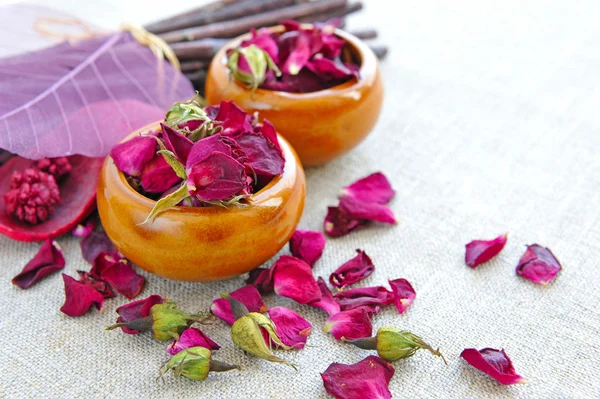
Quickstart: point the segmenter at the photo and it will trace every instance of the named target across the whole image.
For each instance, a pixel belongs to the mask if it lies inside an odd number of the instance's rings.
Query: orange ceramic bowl
[[[171,279],[187,281],[209,281],[234,277],[254,269],[275,255],[290,239],[303,212],[305,193],[305,178],[303,169],[294,151],[287,141],[278,137],[286,160],[283,174],[275,178],[264,188],[250,197],[248,206],[224,208],[218,207],[174,207],[158,215],[154,221],[140,225],[156,203],[133,190],[110,156],[104,162],[99,179],[97,195],[98,211],[107,235],[123,255],[135,264],[152,273]],[[131,134],[128,139],[140,133],[158,129],[159,125],[155,122]]]
[[[272,122],[277,129],[292,145],[298,154],[304,166],[313,166],[326,163],[344,154],[356,146],[367,136],[374,126],[380,113],[383,96],[383,89],[379,69],[378,61],[374,53],[357,37],[337,29],[335,34],[345,40],[349,45],[354,54],[360,61],[360,77],[329,89],[307,93],[292,93],[258,89],[253,92],[245,86],[231,78],[226,65],[226,53],[228,49],[236,47],[244,40],[249,39],[249,34],[241,36],[231,41],[218,52],[210,65],[206,81],[205,94],[208,104],[217,104],[224,100],[232,100],[249,113],[259,111],[260,118],[265,118]],[[283,31],[283,26],[271,28],[275,31]]]

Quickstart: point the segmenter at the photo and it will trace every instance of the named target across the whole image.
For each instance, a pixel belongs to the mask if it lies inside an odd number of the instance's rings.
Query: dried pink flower
[[[271,293],[274,291],[272,275],[272,270],[264,268],[257,268],[250,271],[248,277],[245,282],[250,285],[254,286],[260,293],[265,294]]]
[[[78,270],[77,272],[79,275],[79,282],[86,284],[93,288],[97,291],[102,294],[105,299],[112,298],[116,296],[111,286],[106,282],[102,280],[95,279],[89,272]]]
[[[135,298],[141,291],[144,285],[145,281],[144,277],[136,273],[131,265],[128,261],[117,254],[113,254],[101,253],[94,259],[93,266],[90,273],[93,277],[108,282],[115,291],[129,299]]]
[[[516,374],[511,360],[503,349],[499,350],[490,348],[486,348],[479,350],[472,348],[468,348],[463,350],[460,356],[467,361],[470,365],[487,374],[502,384],[507,385],[521,383],[526,382],[520,375]]]
[[[216,350],[220,349],[220,345],[219,345],[207,336],[204,332],[197,328],[192,327],[183,331],[180,335],[179,339],[172,341],[167,348],[167,352],[171,355],[175,355],[181,351],[190,348],[200,346],[212,350]]]
[[[205,159],[193,165],[187,169],[188,176],[187,187],[190,194],[206,201],[219,200],[224,200],[236,196],[246,188],[248,184],[244,166],[230,156],[219,152],[214,152]]]
[[[27,289],[46,276],[64,268],[65,264],[65,260],[61,249],[57,242],[49,239],[47,239],[41,246],[34,258],[30,260],[20,273],[15,276],[12,280],[13,284],[18,286],[23,289]]]
[[[375,268],[369,256],[363,251],[358,249],[355,251],[359,254],[342,265],[331,274],[329,280],[333,286],[339,289],[352,285],[368,277],[374,272]]]
[[[400,278],[401,279],[389,280],[389,283],[392,289],[393,301],[399,313],[402,314],[412,303],[416,295],[416,293],[411,284],[406,279]]]
[[[390,381],[395,371],[392,366],[382,359],[376,356],[369,356],[359,362],[351,365],[336,363],[332,363],[325,372],[321,374],[326,391],[332,396],[337,399],[390,399],[392,395],[388,387]]]
[[[348,339],[354,339],[370,337],[372,334],[371,314],[366,310],[362,308],[345,310],[333,315],[328,318],[323,327],[323,331],[327,333],[331,333],[335,339],[340,340],[343,338]]]
[[[300,349],[304,348],[308,337],[312,330],[312,325],[305,319],[297,313],[287,308],[277,306],[270,309],[267,312],[270,318],[273,322],[275,326],[275,331],[283,344],[296,349]]]
[[[302,230],[298,229],[294,233],[289,242],[290,251],[293,256],[303,260],[312,267],[313,267],[316,262],[322,255],[326,241],[325,236],[320,231]]]
[[[178,131],[170,127],[163,123],[161,123],[161,130],[162,134],[161,137],[166,149],[172,152],[182,164],[186,163],[191,150],[194,144],[191,140],[182,134]]]
[[[118,169],[131,176],[140,176],[146,166],[155,156],[157,144],[155,138],[148,136],[139,136],[116,145],[111,151],[110,154]]]
[[[60,310],[65,314],[72,317],[76,317],[84,315],[93,304],[99,311],[102,307],[104,302],[104,296],[91,286],[76,280],[70,276],[63,273],[64,286],[65,290],[65,301]]]
[[[230,293],[230,296],[243,304],[251,312],[263,313],[267,311],[267,308],[258,290],[253,285],[247,285]],[[212,313],[230,325],[233,325],[236,319],[231,309],[230,302],[224,298],[218,298],[213,301],[211,308]]]
[[[553,280],[562,268],[561,264],[550,250],[537,244],[528,245],[526,251],[521,257],[517,266],[516,271],[519,276],[526,278],[537,284],[547,285]]]
[[[72,171],[72,166],[69,161],[68,157],[59,157],[55,158],[43,158],[38,160],[34,162],[32,167],[41,171],[49,174],[53,176],[57,182],[64,176],[68,174]]]
[[[476,240],[472,241],[466,245],[465,262],[469,267],[475,268],[479,265],[488,261],[497,255],[504,247],[507,241],[507,234],[503,234],[492,240]]]

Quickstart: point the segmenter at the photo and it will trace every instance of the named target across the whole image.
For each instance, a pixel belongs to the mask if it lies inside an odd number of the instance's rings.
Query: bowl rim
[[[201,215],[237,212],[243,212],[248,209],[262,206],[267,207],[273,206],[269,202],[275,194],[281,192],[291,179],[295,180],[297,176],[296,170],[298,167],[302,168],[300,161],[292,147],[283,136],[277,133],[278,140],[285,158],[284,170],[282,174],[274,177],[267,185],[257,192],[249,196],[249,203],[247,206],[223,207],[216,206],[196,207],[174,206],[160,213],[157,217],[163,216],[169,213],[178,214],[184,213]],[[116,167],[115,163],[110,154],[105,159],[106,172],[118,176],[115,180],[119,182],[123,192],[130,198],[151,211],[157,202],[141,194],[132,188],[127,180],[124,173]],[[121,142],[127,141],[145,131],[157,129],[162,121],[155,121],[136,130],[127,135]]]
[[[360,39],[346,31],[336,28],[333,33],[351,46],[352,46],[361,61],[358,79],[354,78],[341,84],[325,89],[311,92],[301,93],[289,92],[273,90],[269,90],[258,88],[253,91],[234,79],[230,79],[237,87],[254,95],[259,96],[271,96],[277,98],[281,98],[303,100],[318,97],[338,96],[353,92],[358,88],[366,86],[375,79],[378,67],[378,62],[377,58],[371,49]],[[230,49],[234,48],[243,41],[251,38],[251,31],[234,38],[222,47],[213,58],[210,64],[209,73],[214,67],[219,66],[229,78],[229,71],[226,65],[227,61],[226,52]],[[282,24],[260,29],[267,29],[272,32],[279,32],[285,29]],[[302,26],[312,27],[315,24],[302,24]]]

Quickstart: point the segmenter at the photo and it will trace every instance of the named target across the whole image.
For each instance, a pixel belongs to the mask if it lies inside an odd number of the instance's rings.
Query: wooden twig
[[[309,23],[318,22],[324,22],[334,18],[340,18],[355,12],[359,11],[363,8],[363,4],[360,2],[354,2],[356,3],[349,4],[324,12],[306,16],[305,17],[297,18],[299,22]]]
[[[376,30],[371,28],[366,28],[368,29],[365,29],[349,31],[347,32],[362,40],[366,40],[373,39],[377,38],[377,34],[378,35]]]
[[[192,61],[187,61],[181,62],[180,67],[181,67],[181,71],[185,73],[188,72],[195,72],[199,70],[206,69],[207,69],[210,62],[209,61],[201,60],[190,60]]]
[[[173,43],[170,47],[172,48],[179,60],[208,59],[212,58],[220,48],[224,46],[228,41],[228,39],[210,38],[186,42]]]

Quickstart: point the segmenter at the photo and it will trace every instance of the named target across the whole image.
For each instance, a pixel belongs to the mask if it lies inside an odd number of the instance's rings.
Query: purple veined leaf
[[[165,60],[158,60],[148,48],[140,44],[127,32],[118,32],[72,43],[65,42],[53,47],[0,60],[0,148],[30,159],[78,154],[94,157],[105,156],[115,144],[132,131],[154,121],[162,119],[166,110],[177,100],[190,98],[195,94],[191,83]],[[0,7],[0,21],[7,10]]]

